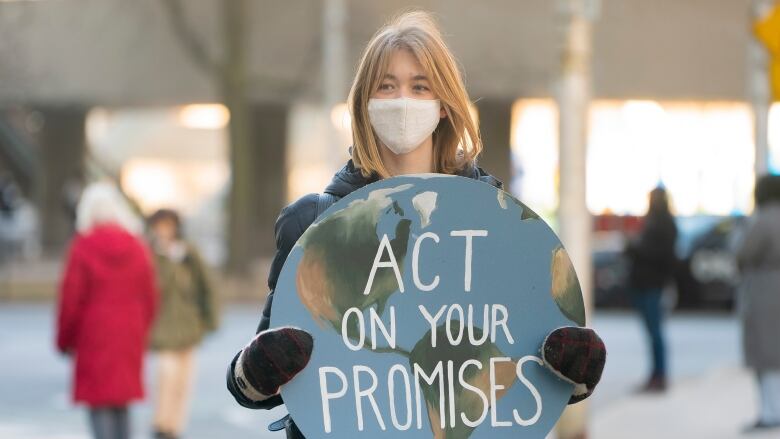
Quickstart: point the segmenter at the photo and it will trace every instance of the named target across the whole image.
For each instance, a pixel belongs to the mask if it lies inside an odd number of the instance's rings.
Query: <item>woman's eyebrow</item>
[[[423,74],[417,74],[412,77],[412,80],[416,81],[421,80],[428,80],[427,76]],[[386,73],[383,78],[385,80],[389,80],[398,81],[398,79],[395,75],[388,73]]]

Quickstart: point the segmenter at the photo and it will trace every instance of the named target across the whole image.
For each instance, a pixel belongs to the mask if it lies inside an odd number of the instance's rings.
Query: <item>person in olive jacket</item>
[[[155,438],[165,439],[178,437],[184,428],[194,369],[195,349],[207,333],[215,330],[218,325],[218,312],[215,294],[210,286],[205,267],[195,247],[182,239],[179,215],[174,210],[162,209],[154,213],[148,220],[157,271],[157,277],[161,295],[159,313],[152,330],[150,347],[158,353],[158,370],[157,397],[154,419]]]

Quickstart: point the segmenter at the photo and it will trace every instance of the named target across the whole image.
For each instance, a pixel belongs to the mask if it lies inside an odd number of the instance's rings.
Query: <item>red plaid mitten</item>
[[[313,348],[313,337],[306,331],[291,327],[281,327],[267,330],[261,332],[245,347],[236,363],[235,375],[238,386],[246,396],[255,401],[260,401],[278,393],[280,387],[293,379],[309,362]]]
[[[576,327],[562,327],[553,331],[546,337],[542,347],[542,357],[546,366],[562,379],[575,385],[573,394],[568,403],[573,404],[583,400],[592,394],[601,377],[606,360],[606,348],[600,337],[592,329]]]

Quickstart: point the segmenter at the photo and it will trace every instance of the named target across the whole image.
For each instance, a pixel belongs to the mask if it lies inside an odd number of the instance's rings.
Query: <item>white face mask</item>
[[[425,139],[433,133],[440,120],[440,101],[407,98],[381,99],[371,98],[368,103],[369,118],[373,128],[381,141],[394,153],[398,155],[408,153],[420,146]]]

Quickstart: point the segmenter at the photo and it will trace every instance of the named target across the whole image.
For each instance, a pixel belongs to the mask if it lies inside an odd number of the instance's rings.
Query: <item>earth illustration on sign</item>
[[[314,350],[309,365],[282,389],[282,396],[293,419],[307,438],[397,438],[401,434],[406,438],[544,438],[560,416],[574,388],[543,366],[540,349],[548,332],[563,326],[585,326],[583,297],[571,261],[554,232],[536,214],[506,192],[474,179],[438,174],[420,174],[385,179],[352,192],[325,211],[302,236],[290,252],[277,283],[271,325],[301,327],[314,335]]]

